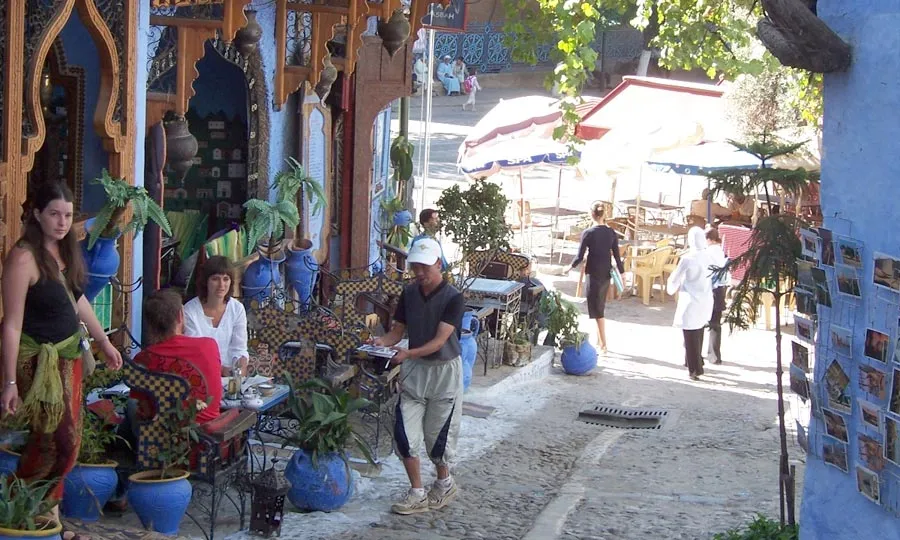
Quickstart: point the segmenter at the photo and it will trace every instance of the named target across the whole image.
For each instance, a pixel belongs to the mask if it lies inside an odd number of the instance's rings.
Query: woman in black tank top
[[[30,432],[15,475],[26,481],[47,480],[56,483],[46,496],[48,500],[59,500],[62,495],[63,480],[75,464],[80,444],[80,421],[82,398],[82,321],[97,342],[111,369],[118,369],[122,363],[121,355],[109,341],[81,289],[85,275],[84,260],[72,227],[73,211],[73,195],[63,184],[47,183],[37,189],[26,216],[23,235],[4,261],[2,284],[4,314],[0,344],[2,356],[2,392],[0,396],[0,411],[3,415],[16,413],[29,424]]]

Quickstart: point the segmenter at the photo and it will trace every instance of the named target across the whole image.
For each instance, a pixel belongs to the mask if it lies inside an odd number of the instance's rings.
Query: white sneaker
[[[458,492],[457,484],[454,481],[449,488],[442,488],[435,482],[428,495],[429,508],[432,510],[437,510],[446,506],[455,499]]]
[[[407,515],[426,512],[431,509],[428,494],[418,495],[412,487],[408,492],[404,500],[392,505],[391,510],[395,513],[401,515]]]

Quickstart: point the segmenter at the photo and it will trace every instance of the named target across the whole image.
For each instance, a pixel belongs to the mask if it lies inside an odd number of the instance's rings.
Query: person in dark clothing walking
[[[713,275],[713,295],[714,301],[712,315],[708,323],[709,333],[709,341],[707,353],[707,357],[712,357],[714,364],[722,364],[721,347],[721,318],[726,306],[726,293],[730,278],[730,274],[726,273],[721,275]],[[728,260],[723,250],[719,233],[717,229],[711,228],[705,233],[708,244],[707,250],[713,267],[722,268],[726,265]]]
[[[607,343],[605,331],[605,303],[611,279],[611,256],[615,258],[616,265],[620,273],[625,272],[618,246],[618,238],[614,230],[605,225],[604,208],[602,202],[595,202],[591,209],[591,215],[596,225],[586,230],[582,234],[579,250],[568,271],[575,269],[581,264],[587,251],[586,273],[587,279],[586,297],[589,316],[596,321],[598,332],[598,344],[603,354],[607,353]]]

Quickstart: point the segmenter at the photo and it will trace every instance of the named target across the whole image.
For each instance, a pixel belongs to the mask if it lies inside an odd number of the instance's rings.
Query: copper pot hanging
[[[316,85],[314,91],[323,102],[326,99],[330,92],[332,87],[338,76],[338,71],[331,61],[331,54],[325,56],[323,62],[324,66],[320,74],[318,83]]]
[[[167,165],[182,178],[193,165],[193,158],[197,155],[198,149],[198,141],[190,132],[187,120],[181,115],[175,115],[174,119],[165,123]]]
[[[259,42],[262,38],[263,30],[256,18],[257,14],[256,10],[249,10],[245,12],[248,21],[245,26],[238,30],[235,36],[235,42],[238,49],[242,55],[247,56],[256,50]]]
[[[382,38],[384,47],[388,52],[391,57],[406,43],[410,36],[411,30],[411,26],[409,21],[403,13],[401,9],[397,9],[393,13],[388,22],[378,21],[377,30],[378,35]]]

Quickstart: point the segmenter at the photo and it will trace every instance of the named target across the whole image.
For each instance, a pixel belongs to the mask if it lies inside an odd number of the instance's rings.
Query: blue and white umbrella
[[[488,177],[503,172],[519,172],[532,166],[545,165],[564,167],[568,166],[568,159],[571,155],[567,146],[556,141],[537,138],[527,137],[519,139],[510,139],[483,149],[470,150],[469,155],[459,162],[459,166],[464,173],[471,177]]]
[[[697,145],[673,149],[655,155],[646,162],[652,168],[661,172],[670,172],[681,175],[692,176],[702,176],[719,171],[734,169],[757,169],[761,167],[761,159],[751,154],[740,150],[728,143],[722,142],[705,142]]]

